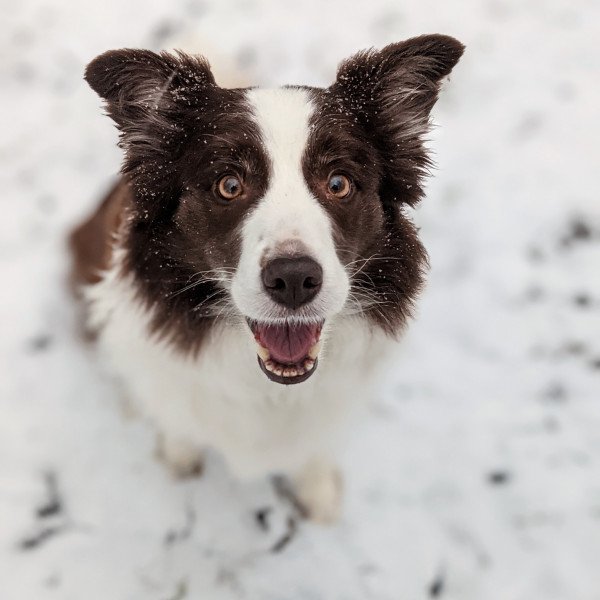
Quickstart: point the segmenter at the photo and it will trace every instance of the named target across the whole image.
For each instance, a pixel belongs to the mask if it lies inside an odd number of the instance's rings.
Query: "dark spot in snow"
[[[504,470],[494,470],[489,473],[487,477],[488,482],[492,485],[498,486],[503,485],[507,483],[511,480],[511,475],[508,471]]]
[[[571,340],[564,343],[562,350],[564,354],[573,355],[582,355],[587,351],[587,347],[585,343],[577,340]]]
[[[553,402],[560,403],[566,401],[567,397],[567,391],[565,387],[562,383],[558,382],[552,382],[546,389],[543,393],[543,397],[547,400]]]
[[[216,575],[216,583],[221,586],[229,588],[233,593],[234,591],[236,597],[246,597],[241,587],[239,579],[236,573],[232,568],[225,566],[221,566]]]
[[[293,516],[289,516],[286,523],[287,524],[287,528],[285,532],[279,540],[275,542],[271,549],[271,553],[278,553],[284,550],[294,538],[297,532],[298,524],[297,520]]]
[[[599,370],[600,372],[600,357],[591,360],[590,363],[590,367],[595,370]]]
[[[158,47],[163,46],[165,42],[181,29],[181,24],[166,20],[158,24],[151,33],[151,38],[150,45]]]
[[[41,529],[33,535],[23,538],[19,543],[19,548],[24,551],[32,550],[37,548],[42,545],[51,538],[60,533],[65,529],[61,526],[50,526]]]
[[[35,352],[42,352],[46,350],[51,346],[53,339],[49,334],[40,334],[29,341],[28,345],[30,351]]]
[[[570,247],[577,243],[589,242],[599,232],[595,232],[587,222],[581,217],[575,217],[570,222],[567,231],[560,241],[561,245],[566,248]]]
[[[530,261],[533,262],[538,263],[543,261],[545,257],[542,251],[539,247],[532,246],[527,249],[527,255]]]
[[[428,594],[430,598],[438,598],[442,596],[445,587],[445,583],[443,574],[438,574],[431,583],[428,590]]]
[[[55,589],[59,587],[61,582],[61,578],[59,574],[58,573],[54,573],[47,577],[44,581],[44,586],[49,589]]]
[[[194,510],[191,506],[187,506],[185,512],[185,518],[184,525],[178,529],[172,529],[167,532],[164,539],[164,544],[168,546],[173,544],[182,542],[190,538],[193,532],[196,521],[196,514]]]
[[[533,137],[542,129],[544,122],[542,115],[538,113],[528,113],[522,117],[517,126],[514,137],[518,140],[526,140]]]
[[[269,516],[272,510],[272,507],[264,507],[255,511],[254,515],[257,523],[260,529],[264,531],[268,531],[270,527],[269,520]]]
[[[272,478],[273,487],[279,497],[288,503],[300,518],[308,518],[308,513],[306,507],[299,501],[289,480],[282,476],[276,476]]]
[[[541,300],[544,296],[544,290],[538,285],[531,285],[526,291],[525,295],[527,300],[534,302]]]
[[[573,297],[573,301],[575,305],[581,308],[585,308],[589,307],[591,303],[591,299],[589,295],[585,293],[578,293]]]
[[[590,228],[584,221],[578,220],[571,223],[571,235],[572,239],[587,240],[591,238],[592,233]]]
[[[179,581],[173,594],[165,600],[182,600],[187,597],[188,589],[187,581],[183,580]]]
[[[44,479],[47,491],[47,499],[37,509],[36,514],[38,518],[43,519],[57,515],[61,513],[63,509],[63,504],[59,492],[55,474],[51,472],[44,473]]]
[[[560,429],[560,422],[556,418],[552,416],[548,416],[548,417],[544,419],[542,423],[544,427],[548,433],[557,433]]]
[[[36,75],[36,69],[32,63],[22,60],[16,63],[13,68],[13,73],[14,79],[20,83],[25,84],[29,84],[35,79]]]
[[[67,529],[67,524],[64,517],[64,504],[60,496],[56,475],[52,472],[47,472],[43,474],[44,484],[46,491],[46,497],[42,504],[36,509],[35,514],[37,521],[35,532],[22,538],[18,545],[21,550],[26,551],[36,549],[53,537],[63,532]]]

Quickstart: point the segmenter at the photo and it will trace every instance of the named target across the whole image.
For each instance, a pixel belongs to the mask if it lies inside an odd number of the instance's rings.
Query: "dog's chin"
[[[281,384],[290,385],[304,382],[312,376],[317,368],[321,343],[320,339],[323,326],[323,322],[301,324],[290,322],[260,322],[247,320],[257,345],[257,357],[260,368],[271,381]]]

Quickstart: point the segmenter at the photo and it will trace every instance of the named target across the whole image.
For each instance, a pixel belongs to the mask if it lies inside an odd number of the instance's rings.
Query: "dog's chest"
[[[332,430],[354,412],[353,408],[367,400],[369,393],[369,375],[380,361],[386,344],[379,334],[372,333],[367,323],[361,319],[343,320],[337,323],[328,337],[317,373],[306,382],[291,386],[283,386],[268,380],[257,364],[256,347],[251,335],[243,329],[244,325],[217,327],[207,339],[199,355],[194,358],[185,358],[148,334],[150,314],[135,300],[131,284],[109,273],[101,283],[89,288],[90,320],[99,330],[99,349],[105,361],[123,383],[127,394],[139,412],[151,419],[159,429],[175,436],[214,446],[221,450],[238,474],[251,475],[280,468],[286,469],[305,459],[308,450],[322,448],[331,442]]]

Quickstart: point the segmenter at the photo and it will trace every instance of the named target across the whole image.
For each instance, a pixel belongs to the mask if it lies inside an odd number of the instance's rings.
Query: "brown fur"
[[[111,190],[95,212],[83,223],[73,231],[69,239],[73,260],[72,278],[75,284],[96,284],[102,279],[102,272],[110,267],[114,240],[124,221],[124,212],[131,201],[131,192],[128,184],[122,178]]]

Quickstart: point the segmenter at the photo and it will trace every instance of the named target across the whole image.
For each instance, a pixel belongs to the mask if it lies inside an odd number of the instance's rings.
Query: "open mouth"
[[[275,382],[287,385],[300,383],[308,379],[315,371],[317,367],[320,348],[320,337],[323,323],[296,324],[292,323],[273,324],[248,321],[258,346],[257,351],[259,365],[268,378]]]

